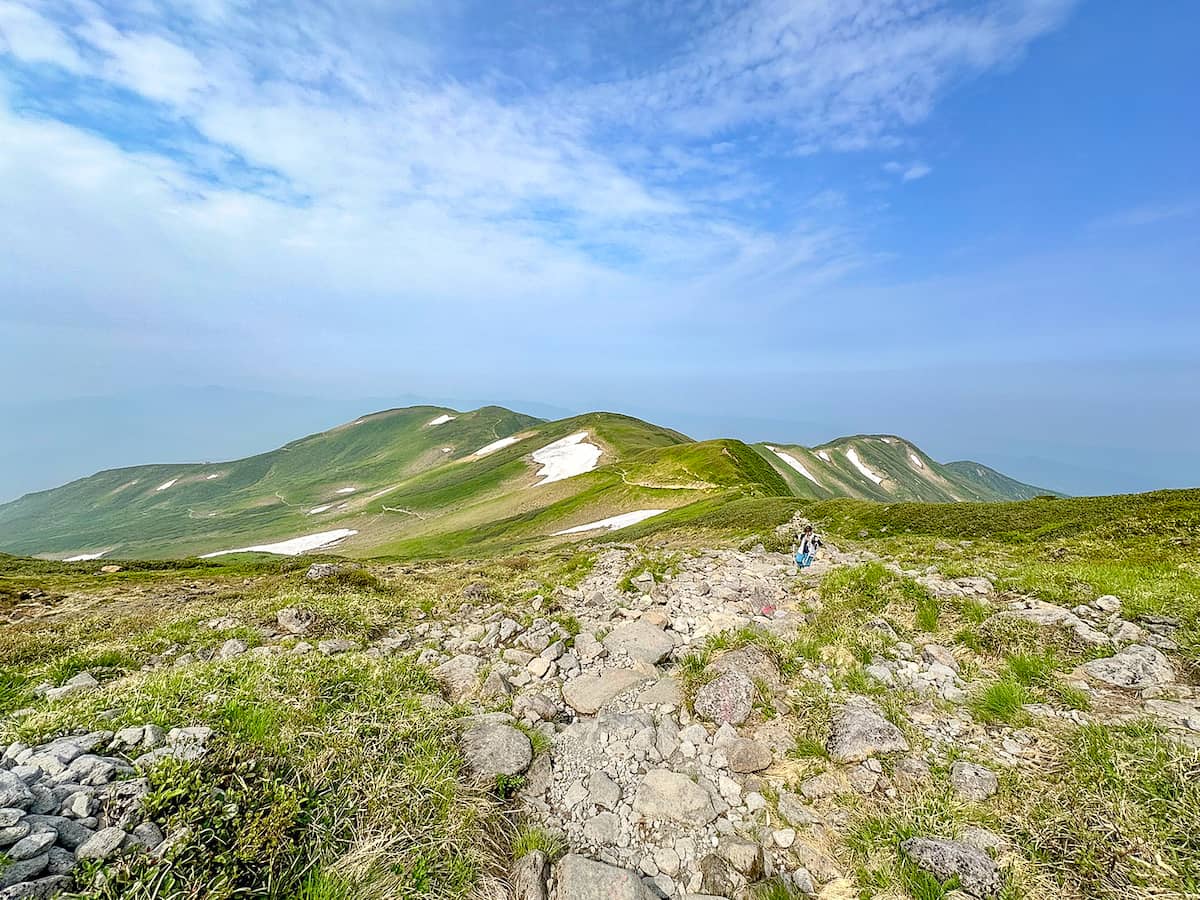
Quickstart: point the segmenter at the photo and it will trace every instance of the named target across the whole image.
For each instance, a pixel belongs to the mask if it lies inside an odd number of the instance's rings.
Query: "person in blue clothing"
[[[800,539],[798,550],[795,556],[796,563],[801,570],[810,566],[814,559],[816,551],[821,545],[821,541],[814,531],[811,525],[806,525]]]

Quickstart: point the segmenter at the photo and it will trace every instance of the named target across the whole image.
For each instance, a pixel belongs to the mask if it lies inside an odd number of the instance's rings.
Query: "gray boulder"
[[[524,733],[509,725],[497,722],[481,722],[470,727],[463,735],[463,753],[474,775],[483,778],[490,778],[500,775],[511,776],[518,775],[529,768],[533,758],[531,742]]]
[[[93,859],[106,860],[110,858],[118,852],[126,839],[126,832],[116,827],[108,827],[99,830],[76,848],[75,853],[77,860]]]
[[[604,639],[603,643],[612,655],[626,654],[631,658],[653,664],[658,664],[667,658],[673,648],[673,641],[663,630],[643,621],[632,621],[615,627]]]
[[[278,611],[276,617],[277,623],[282,630],[290,634],[297,635],[305,634],[311,627],[315,620],[315,616],[311,611],[296,607],[288,607]]]
[[[1117,687],[1139,690],[1173,683],[1175,679],[1174,669],[1165,655],[1153,647],[1135,644],[1125,648],[1113,656],[1089,661],[1082,666],[1082,671],[1095,680]]]
[[[977,897],[990,898],[998,896],[1003,886],[1003,874],[993,859],[981,850],[958,841],[930,838],[913,838],[900,843],[901,850],[918,866],[942,881],[957,877],[963,890]]]
[[[606,703],[635,686],[647,680],[645,676],[627,669],[608,669],[597,675],[577,677],[563,685],[562,692],[564,700],[579,713],[587,715],[594,714]]]
[[[697,715],[715,722],[737,725],[745,722],[751,713],[756,692],[755,684],[748,675],[740,671],[731,671],[721,675],[701,687],[696,694],[693,707]]]
[[[0,807],[7,808],[18,808],[26,811],[33,803],[35,798],[32,792],[23,780],[16,775],[6,770],[0,770]]]
[[[72,885],[72,879],[61,874],[53,874],[33,881],[25,881],[0,890],[0,900],[43,900],[47,898],[58,896],[68,890]]]
[[[32,858],[10,862],[0,873],[0,888],[10,889],[24,882],[28,882],[34,879],[44,871],[49,861],[49,854],[41,854]],[[12,896],[22,896],[19,892]]]
[[[308,568],[305,578],[310,581],[317,581],[336,576],[339,571],[339,565],[328,563],[314,563]]]
[[[456,656],[433,670],[433,674],[443,689],[448,699],[452,702],[457,703],[470,698],[476,694],[478,689],[478,675],[481,661],[476,657],[464,654]]]
[[[950,773],[950,782],[956,793],[964,799],[975,801],[983,801],[994,795],[998,789],[998,778],[990,769],[970,762],[958,761],[952,765]]]
[[[737,773],[751,773],[760,771],[769,767],[773,761],[773,754],[767,746],[757,741],[746,738],[739,738],[730,742],[723,748],[731,770]]]
[[[683,774],[665,769],[655,769],[646,774],[636,791],[633,804],[634,813],[644,821],[673,821],[694,826],[707,824],[717,818],[717,812],[707,791]]]
[[[909,751],[909,744],[899,729],[882,716],[875,704],[863,697],[854,697],[844,705],[834,717],[829,738],[826,745],[832,759],[841,763],[860,762],[879,754]]]
[[[45,697],[51,701],[64,698],[76,694],[92,691],[99,687],[99,683],[89,672],[82,672],[67,680],[62,686],[49,688],[45,693]]]
[[[648,900],[648,895],[638,874],[632,871],[585,858],[576,854],[568,854],[555,867],[556,884],[555,900]]]
[[[549,861],[545,853],[539,850],[534,850],[524,856],[515,863],[510,876],[512,900],[548,900],[547,882],[549,877]]]

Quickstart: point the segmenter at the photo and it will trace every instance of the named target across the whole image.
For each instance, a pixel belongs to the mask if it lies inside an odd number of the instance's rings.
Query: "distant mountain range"
[[[781,443],[748,444],[731,438],[697,442],[678,432],[623,415],[600,412],[550,422],[495,406],[462,413],[442,407],[419,406],[374,413],[259,455],[228,462],[137,466],[106,471],[0,505],[0,552],[78,559],[172,557],[250,550],[297,552],[326,548],[350,555],[437,555],[477,544],[542,542],[600,533],[697,501],[750,496],[848,497],[881,501],[1014,501],[1052,492],[1024,484],[975,462],[938,463],[910,442],[895,435],[855,435],[810,448]]]

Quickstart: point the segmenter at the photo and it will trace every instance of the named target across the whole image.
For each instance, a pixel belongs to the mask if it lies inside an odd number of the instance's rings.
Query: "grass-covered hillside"
[[[107,471],[0,506],[0,551],[65,559],[175,558],[266,546],[272,552],[295,552],[324,546],[354,556],[454,554],[488,548],[530,546],[563,540],[557,534],[619,517],[659,514],[698,502],[721,503],[754,496],[938,501],[1016,499],[1044,493],[973,463],[942,466],[901,438],[849,437],[812,450],[786,445],[750,445],[731,439],[696,442],[677,432],[614,413],[593,413],[550,423],[492,406],[465,413],[434,407],[413,407],[369,415],[264,454],[233,462],[142,466]]]
[[[792,445],[760,444],[755,447],[779,472],[796,496],[816,498],[847,497],[891,502],[912,500],[929,502],[1019,500],[1055,492],[1021,483],[979,463],[963,461],[940,464],[905,439],[890,435],[856,435],[811,448]]]

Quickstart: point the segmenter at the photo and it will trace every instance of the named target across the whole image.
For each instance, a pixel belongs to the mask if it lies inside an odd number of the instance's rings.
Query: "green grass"
[[[970,699],[968,707],[975,719],[986,724],[1005,724],[1016,725],[1024,722],[1029,718],[1022,705],[1031,701],[1030,694],[1024,685],[1015,679],[1007,678],[993,683],[975,693]]]
[[[1009,825],[1038,864],[1076,896],[1103,898],[1140,897],[1190,897],[1200,892],[1200,758],[1145,723],[1119,726],[1089,725],[1064,738],[1060,754],[1036,790],[1022,792],[1022,805],[1009,815]]]
[[[541,851],[551,860],[556,859],[566,851],[566,843],[564,838],[559,834],[538,826],[529,825],[520,829],[512,840],[512,855],[514,859],[519,859],[535,851]]]

